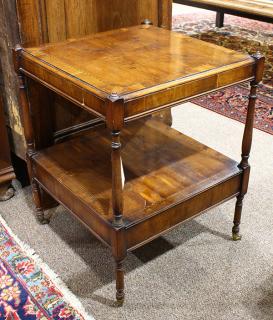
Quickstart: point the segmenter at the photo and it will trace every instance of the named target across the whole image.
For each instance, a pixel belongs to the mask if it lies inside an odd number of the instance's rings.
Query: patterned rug
[[[19,245],[20,240],[13,238],[15,237],[0,217],[0,319],[15,320],[27,319],[32,320],[38,319],[42,320],[51,319],[82,320],[87,319],[94,319],[86,315],[80,304],[62,283],[58,280],[58,284],[51,279],[56,277],[46,265],[42,264],[34,253],[28,249],[22,244]],[[73,307],[69,300],[73,300],[77,307]],[[45,273],[52,273],[50,277]],[[58,286],[63,288],[58,290]]]
[[[215,28],[215,13],[209,11],[208,13],[186,14],[174,16],[173,23],[173,30],[179,32],[185,33],[196,38],[223,46],[232,49],[252,54],[259,51],[266,57],[265,71],[263,81],[258,91],[258,100],[256,105],[255,122],[254,126],[258,129],[273,134],[273,28],[272,24],[226,15],[225,18],[225,25],[222,29]],[[242,84],[214,93],[194,99],[193,102],[196,104],[241,122],[245,122],[247,108],[249,89],[247,84]]]

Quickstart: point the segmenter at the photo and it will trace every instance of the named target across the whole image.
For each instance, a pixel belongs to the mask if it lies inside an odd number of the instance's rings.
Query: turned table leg
[[[41,224],[48,224],[50,221],[50,219],[46,218],[45,215],[42,205],[42,201],[41,190],[39,184],[33,178],[31,183],[32,189],[32,193],[36,210],[36,215],[37,221]]]
[[[250,166],[248,161],[250,153],[252,143],[253,127],[255,111],[255,105],[257,97],[257,88],[259,83],[262,79],[264,64],[264,58],[258,53],[253,56],[255,60],[255,77],[253,81],[251,81],[251,86],[248,105],[247,112],[246,122],[244,132],[242,146],[242,152],[241,161],[239,166],[243,171],[241,187],[240,193],[237,197],[234,219],[234,225],[232,229],[233,240],[237,241],[241,239],[240,230],[239,226],[240,226],[241,217],[243,202],[244,197],[247,192],[249,179],[250,170]]]
[[[121,155],[120,131],[114,130],[112,133],[112,153],[111,157],[112,163],[112,206],[114,218],[113,224],[117,227],[123,226],[122,216],[123,210],[123,188],[124,180],[123,182],[124,176]]]
[[[32,162],[32,158],[35,154],[36,150],[35,149],[34,136],[29,106],[27,98],[26,88],[23,76],[19,74],[19,78],[20,92],[19,94],[22,111],[24,130],[27,146],[27,165],[32,189],[32,193],[33,199],[36,209],[36,217],[39,223],[44,224],[49,223],[49,220],[45,218],[43,209],[42,208],[42,203],[40,187],[34,178],[33,171]]]
[[[123,198],[124,176],[121,153],[120,131],[113,130],[112,133],[112,157],[111,155],[112,162],[112,199],[113,221],[113,225],[115,229],[113,233],[112,240],[113,255],[115,260],[116,286],[116,298],[118,305],[122,305],[124,301],[125,294],[124,293],[124,276],[123,261],[126,255],[124,236],[123,229]]]
[[[26,140],[27,148],[26,156],[28,172],[31,184],[33,200],[36,208],[36,215],[38,222],[44,224],[49,222],[49,220],[45,218],[44,213],[42,206],[42,200],[40,187],[34,178],[32,160],[36,152],[36,147],[35,142],[34,131],[32,121],[30,106],[28,99],[27,91],[26,80],[21,72],[19,68],[20,62],[20,56],[22,49],[19,45],[14,50],[14,63],[15,69],[17,73],[19,82],[19,99],[21,110],[22,119],[24,131],[24,135]]]
[[[125,180],[121,152],[121,147],[122,147],[120,138],[121,130],[123,126],[124,108],[124,102],[115,92],[109,96],[109,99],[107,105],[107,125],[111,132],[111,148],[112,184],[112,211],[113,215],[112,228],[113,226],[111,243],[112,245],[112,252],[115,262],[116,290],[116,300],[119,307],[123,304],[125,295],[124,290],[124,276],[123,261],[125,260],[127,252],[126,248],[124,223],[123,214],[123,192]]]
[[[116,261],[116,299],[118,306],[119,306],[123,305],[125,296],[124,289],[124,274],[123,261]]]
[[[243,204],[243,200],[244,196],[240,194],[241,195],[237,196],[237,199],[235,207],[234,222],[233,220],[234,225],[232,229],[232,237],[234,241],[236,241],[241,240],[241,236],[239,232],[240,230],[240,225],[242,209]]]

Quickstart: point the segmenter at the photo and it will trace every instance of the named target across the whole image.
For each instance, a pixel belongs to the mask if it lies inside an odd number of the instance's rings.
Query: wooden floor
[[[125,174],[124,201],[124,220],[127,226],[154,214],[166,208],[171,207],[215,185],[240,173],[236,162],[165,125],[155,120],[150,119],[135,121],[127,125],[122,134],[122,155]],[[37,154],[34,159],[38,179],[48,190],[56,190],[60,187],[70,190],[71,196],[77,198],[94,212],[108,221],[112,221],[111,198],[111,142],[110,134],[107,129],[101,128],[94,131],[89,131],[68,141],[56,145]],[[53,187],[58,184],[58,188]],[[48,172],[45,176],[44,171]]]

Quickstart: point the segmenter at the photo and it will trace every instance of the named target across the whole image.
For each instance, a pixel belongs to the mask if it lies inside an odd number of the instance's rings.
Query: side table
[[[39,220],[43,223],[47,222],[44,216],[41,190],[48,193],[81,221],[98,239],[111,248],[116,264],[116,299],[121,305],[124,299],[124,277],[123,262],[128,252],[156,238],[180,223],[194,217],[208,209],[232,198],[237,197],[233,230],[233,240],[240,240],[239,229],[243,198],[247,191],[250,168],[248,161],[251,145],[257,85],[262,78],[264,58],[258,54],[253,57],[166,30],[146,25],[98,33],[81,39],[46,45],[36,48],[16,48],[14,61],[20,80],[20,93],[25,133],[28,146],[28,167],[32,182],[33,196]],[[194,97],[245,81],[251,81],[251,88],[242,148],[242,157],[239,163],[177,131],[149,116],[153,113],[177,105]],[[37,123],[41,120],[35,109],[39,100],[39,93],[30,91],[33,81],[53,91],[104,120],[106,125],[85,131],[62,143],[42,146]]]

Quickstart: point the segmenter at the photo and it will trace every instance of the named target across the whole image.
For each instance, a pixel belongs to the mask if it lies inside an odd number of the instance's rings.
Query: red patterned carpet
[[[85,314],[84,311],[79,312],[67,301],[64,295],[60,290],[44,271],[45,265],[40,266],[41,262],[37,260],[33,259],[33,252],[25,253],[30,249],[23,249],[18,243],[4,225],[4,221],[0,218],[0,319],[15,320],[44,320],[48,319],[55,320],[81,320],[94,319]],[[76,299],[69,293],[65,293],[71,299]],[[67,290],[66,288],[61,288],[62,291]]]
[[[224,28],[219,29],[215,27],[215,13],[211,12],[204,13],[186,14],[174,16],[173,23],[173,31],[182,32],[194,37],[232,49],[249,53],[250,54],[260,51],[266,58],[265,71],[263,81],[258,91],[258,100],[256,105],[255,122],[255,127],[268,133],[273,134],[273,28],[272,24],[226,15]],[[247,84],[235,86],[222,91],[194,99],[194,103],[233,119],[244,122],[246,117],[247,106],[249,90]]]

